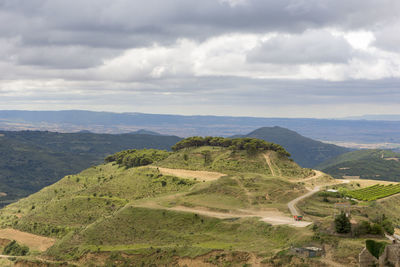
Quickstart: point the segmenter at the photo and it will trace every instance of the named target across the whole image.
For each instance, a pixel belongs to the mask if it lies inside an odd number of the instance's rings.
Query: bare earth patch
[[[398,182],[394,182],[378,180],[360,179],[347,179],[351,182],[355,182],[359,183],[361,187],[366,187],[371,186],[377,184],[385,185],[394,184],[398,184]]]
[[[31,249],[34,250],[41,251],[41,252],[45,251],[49,248],[54,244],[56,240],[52,238],[45,237],[23,232],[13,229],[8,228],[6,229],[0,229],[0,238],[3,238],[12,240],[16,240],[17,242],[27,246]]]
[[[172,169],[168,168],[158,167],[158,170],[164,175],[171,175],[179,177],[184,178],[194,179],[195,178],[199,180],[211,181],[216,180],[223,176],[225,176],[225,174],[217,172],[201,171],[196,171],[181,169]]]

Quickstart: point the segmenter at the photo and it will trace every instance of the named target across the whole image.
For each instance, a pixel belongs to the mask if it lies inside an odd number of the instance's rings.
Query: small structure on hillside
[[[293,247],[292,246],[290,250],[292,254],[295,254],[299,256],[310,258],[316,257],[320,257],[324,254],[324,250],[321,248],[315,247],[309,246],[311,247],[303,247],[301,248]]]

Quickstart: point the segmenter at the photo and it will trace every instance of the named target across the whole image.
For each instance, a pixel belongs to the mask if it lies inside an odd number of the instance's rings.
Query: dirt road
[[[288,203],[288,207],[292,215],[300,215],[300,214],[295,207],[297,203],[303,199],[304,199],[312,195],[320,190],[320,189],[319,185],[312,190],[305,194],[295,199],[294,199]]]
[[[267,153],[263,154],[263,155],[269,168],[271,172],[272,176],[276,176],[275,170],[274,170],[272,162],[271,163],[270,153]]]
[[[179,177],[184,178],[194,179],[195,178],[201,181],[211,181],[216,180],[223,176],[227,175],[222,173],[217,172],[201,171],[197,171],[181,169],[173,169],[161,167],[151,167],[153,168],[157,168],[160,172],[162,174],[167,175],[171,175]]]

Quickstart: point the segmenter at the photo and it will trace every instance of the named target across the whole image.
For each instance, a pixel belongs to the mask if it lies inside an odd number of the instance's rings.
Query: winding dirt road
[[[300,201],[308,197],[312,196],[312,195],[320,190],[320,189],[319,185],[312,190],[305,194],[299,197],[294,199],[287,204],[290,211],[292,215],[301,215],[296,208],[296,204]]]

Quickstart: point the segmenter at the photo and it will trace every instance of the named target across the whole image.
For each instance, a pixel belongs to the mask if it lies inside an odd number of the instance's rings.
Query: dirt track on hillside
[[[56,240],[52,238],[45,237],[23,232],[13,229],[8,228],[6,229],[0,229],[0,238],[3,238],[11,240],[15,240],[19,243],[27,246],[32,250],[42,251],[41,252],[45,251],[54,244]]]
[[[276,174],[274,170],[272,162],[271,163],[270,153],[267,153],[263,154],[263,155],[269,168],[271,172],[272,176],[276,176]]]
[[[216,180],[223,176],[227,175],[222,173],[217,172],[201,171],[197,171],[181,169],[175,169],[160,167],[154,167],[152,168],[157,168],[160,172],[161,174],[166,175],[171,175],[183,178],[187,178],[192,179],[196,178],[200,181],[211,181]]]

